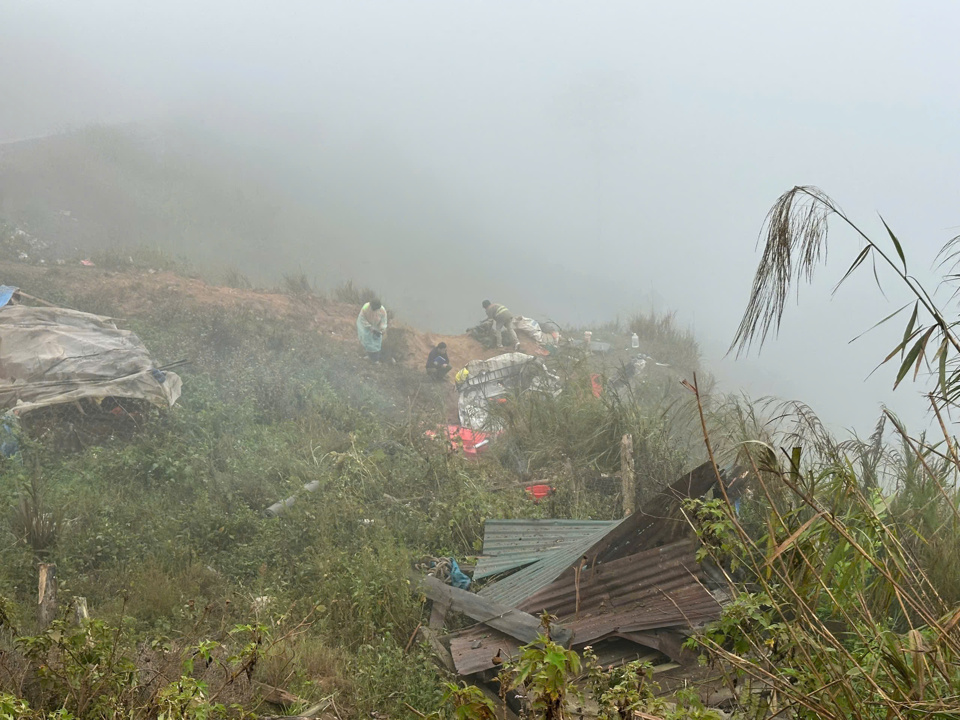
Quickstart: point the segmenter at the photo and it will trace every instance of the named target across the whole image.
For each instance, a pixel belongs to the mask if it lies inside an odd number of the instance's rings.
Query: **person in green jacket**
[[[493,335],[496,342],[496,347],[501,348],[504,346],[503,339],[503,331],[506,330],[507,338],[514,351],[519,350],[520,345],[514,327],[514,316],[507,307],[497,303],[492,303],[488,300],[484,300],[482,305],[488,317],[494,321],[493,330]]]

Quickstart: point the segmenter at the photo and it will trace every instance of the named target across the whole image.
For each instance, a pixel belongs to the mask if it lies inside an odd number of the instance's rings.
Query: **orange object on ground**
[[[535,484],[525,488],[526,492],[531,496],[535,503],[539,503],[539,501],[553,493],[553,489],[551,486],[544,484]]]
[[[593,396],[599,398],[601,395],[603,390],[599,374],[591,374],[590,378],[591,382]]]
[[[446,436],[450,441],[452,448],[455,450],[462,448],[465,454],[469,456],[475,456],[489,445],[490,437],[487,433],[477,431],[456,425],[447,425],[445,431]],[[435,431],[427,431],[426,435],[430,437],[436,437]]]

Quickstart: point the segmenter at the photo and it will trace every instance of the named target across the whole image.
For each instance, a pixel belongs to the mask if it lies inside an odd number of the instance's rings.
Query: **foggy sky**
[[[907,299],[891,285],[888,302],[863,277],[830,299],[830,290],[858,249],[855,238],[837,231],[832,238],[830,266],[788,311],[780,338],[751,360],[721,360],[738,324],[759,256],[755,246],[763,216],[780,193],[796,184],[818,184],[871,232],[882,232],[877,211],[896,229],[917,274],[926,277],[935,252],[960,226],[957,191],[960,50],[953,41],[960,10],[949,2],[671,2],[162,2],[0,0],[0,141],[43,134],[89,123],[188,119],[235,142],[284,155],[300,179],[329,161],[354,170],[336,182],[319,174],[298,187],[302,200],[368,219],[367,231],[383,242],[401,242],[426,263],[437,253],[483,254],[467,283],[440,277],[432,288],[403,288],[390,267],[375,262],[343,270],[388,293],[408,318],[437,330],[458,331],[477,318],[480,287],[523,314],[552,314],[579,323],[621,316],[642,304],[678,311],[704,344],[707,365],[731,388],[803,399],[836,425],[868,431],[882,402],[915,419],[920,405],[909,389],[891,395],[892,372],[882,370],[867,383],[863,378],[897,341],[895,326],[847,346],[846,342]],[[496,276],[497,265],[513,258],[548,266],[531,269],[522,308]],[[606,291],[557,300],[570,277]]]

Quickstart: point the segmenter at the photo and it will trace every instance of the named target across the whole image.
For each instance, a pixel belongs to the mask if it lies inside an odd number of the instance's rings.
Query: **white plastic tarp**
[[[539,324],[534,319],[521,316],[517,316],[514,320],[514,328],[517,332],[525,335],[529,337],[539,344],[543,343],[545,339],[544,334]]]
[[[516,352],[503,354],[487,360],[471,360],[466,367],[468,373],[465,381],[458,385],[459,393],[458,407],[461,425],[476,431],[494,432],[501,429],[493,425],[488,408],[490,403],[514,390],[535,390],[555,394],[559,392],[559,379],[549,373],[543,363],[533,356]]]
[[[38,408],[87,398],[102,399],[107,397],[141,399],[160,406],[172,406],[180,396],[181,380],[175,373],[157,371],[144,345],[132,331],[118,329],[111,318],[60,308],[44,308],[10,305],[0,309],[0,410],[15,409],[22,414]]]

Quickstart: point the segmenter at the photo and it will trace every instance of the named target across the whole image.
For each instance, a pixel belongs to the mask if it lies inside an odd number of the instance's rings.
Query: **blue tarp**
[[[6,306],[10,301],[12,297],[20,288],[4,285],[0,285],[0,307]]]
[[[10,458],[16,456],[19,452],[20,448],[19,441],[19,432],[20,428],[19,419],[11,412],[7,412],[0,416],[0,455],[6,458]]]
[[[468,590],[471,584],[471,579],[461,571],[455,559],[451,557],[450,560],[451,565],[450,576],[451,585],[459,589]]]

